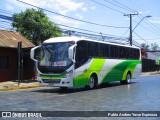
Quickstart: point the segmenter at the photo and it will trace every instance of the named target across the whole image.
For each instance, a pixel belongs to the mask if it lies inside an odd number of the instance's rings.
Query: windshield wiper
[[[43,46],[42,49],[45,57],[45,53],[43,47],[48,51],[49,54],[50,52],[50,59],[49,59],[51,63],[50,66],[52,66],[52,63],[54,54],[52,53],[55,51],[51,52],[46,46]]]

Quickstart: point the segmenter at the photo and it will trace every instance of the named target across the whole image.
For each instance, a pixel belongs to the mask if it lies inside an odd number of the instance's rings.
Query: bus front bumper
[[[51,79],[47,79],[40,77],[37,78],[37,79],[40,84],[45,86],[58,87],[73,87],[73,82],[72,77],[65,78]]]

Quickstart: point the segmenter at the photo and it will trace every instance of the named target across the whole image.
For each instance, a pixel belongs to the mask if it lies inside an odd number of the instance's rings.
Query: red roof
[[[10,31],[4,30],[0,30],[0,47],[6,47],[13,48],[17,48],[18,42],[22,42],[22,48],[30,48],[36,46],[27,39],[20,34],[21,33]]]

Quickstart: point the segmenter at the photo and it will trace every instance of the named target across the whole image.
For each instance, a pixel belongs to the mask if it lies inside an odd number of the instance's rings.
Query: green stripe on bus
[[[134,70],[136,66],[136,65],[141,64],[141,61],[137,60],[127,60],[125,61],[120,63],[115,66],[110,70],[106,73],[102,81],[102,83],[110,82],[118,80],[121,81],[119,80],[124,80],[126,79],[126,75],[129,70],[131,71],[131,75],[132,75]]]
[[[92,73],[96,73],[98,75],[99,74],[101,70],[104,65],[105,61],[105,59],[94,58],[92,63],[88,70],[81,75],[73,79],[73,85],[76,86],[82,86],[90,84],[89,83],[89,77],[90,77]]]
[[[40,74],[40,78],[41,77],[44,79],[60,79],[64,77],[67,72],[65,72],[59,75],[52,75],[44,74]]]
[[[138,64],[141,64],[141,61],[137,60],[137,61],[132,62],[125,70],[123,74],[123,76],[121,80],[126,80],[126,76],[128,71],[130,70],[131,71],[131,75],[133,75],[135,68]]]

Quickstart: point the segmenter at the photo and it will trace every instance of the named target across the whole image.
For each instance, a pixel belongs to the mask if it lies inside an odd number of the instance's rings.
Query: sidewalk
[[[160,74],[160,71],[155,71],[151,72],[145,72],[141,73],[141,76],[146,76],[151,75]]]
[[[12,81],[0,82],[0,91],[12,90],[25,89],[39,87],[43,87],[36,81],[38,80],[24,80],[23,82],[22,80],[18,86],[18,81]],[[155,72],[145,72],[140,75],[142,76],[146,76],[151,75],[160,74],[160,71],[156,72],[158,71],[153,71]]]
[[[12,81],[0,82],[0,91],[13,90],[22,89],[33,88],[37,87],[41,87],[41,85],[36,81],[38,80],[23,80],[25,81],[20,81],[20,82],[18,86],[18,81]]]

